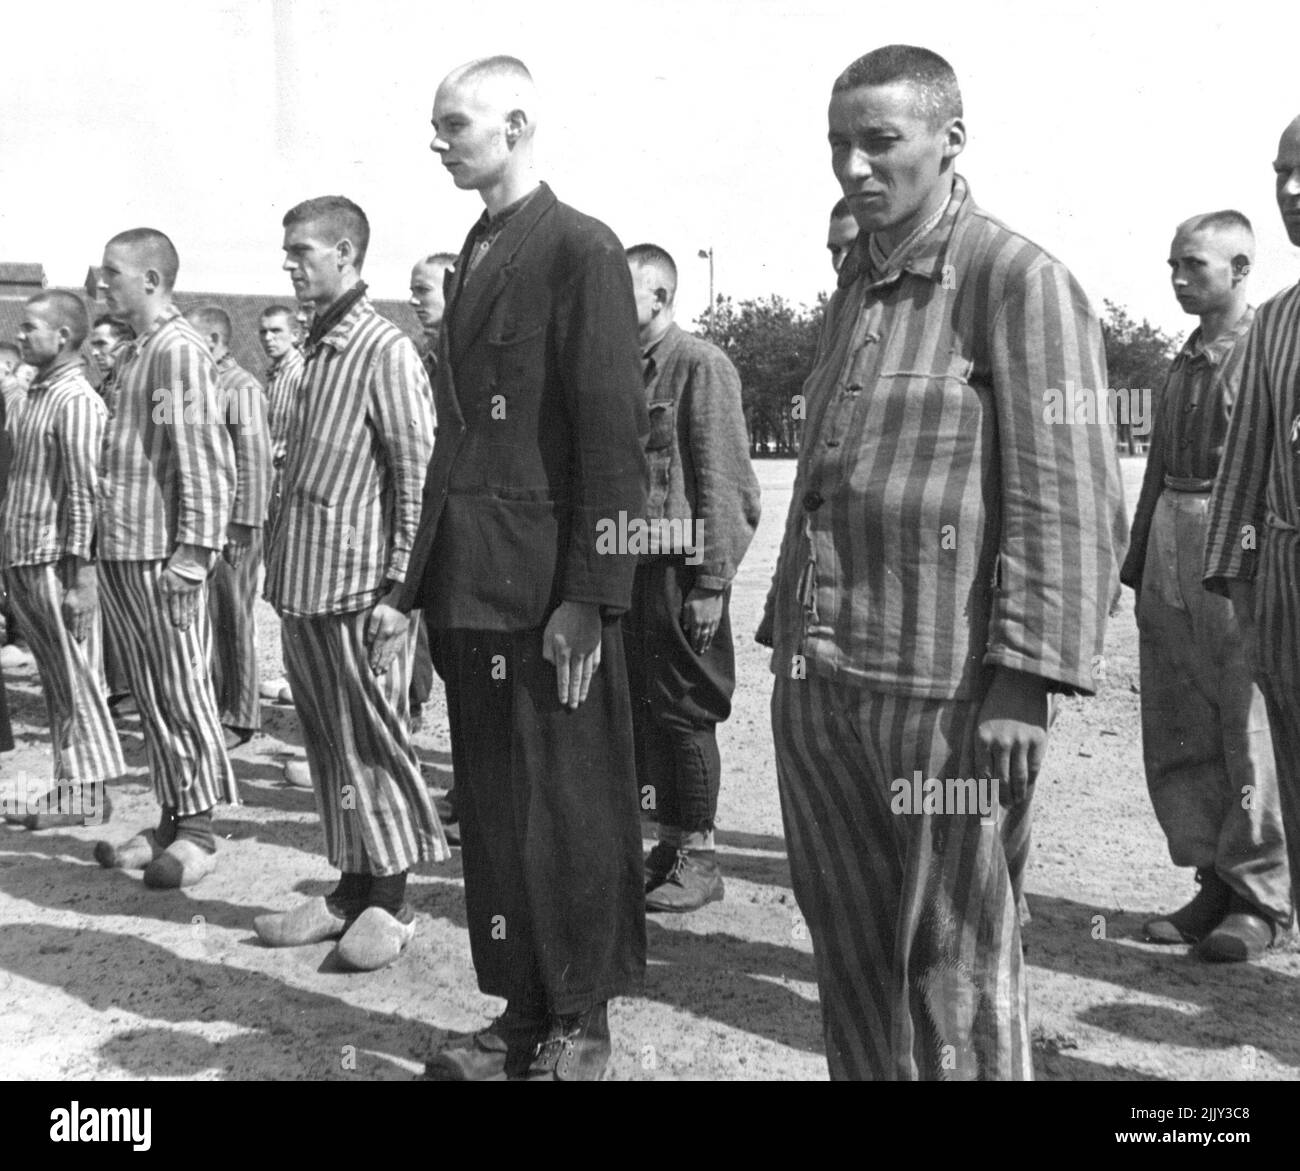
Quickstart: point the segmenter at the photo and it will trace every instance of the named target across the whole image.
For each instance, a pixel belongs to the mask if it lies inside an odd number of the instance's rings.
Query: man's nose
[[[435,153],[442,153],[448,149],[448,145],[436,132],[430,143],[430,149]]]
[[[866,153],[860,150],[855,149],[848,152],[843,165],[843,175],[847,178],[857,180],[868,178],[872,175],[872,168]]]
[[[1288,195],[1295,196],[1300,195],[1300,167],[1292,169],[1284,186],[1284,190]]]

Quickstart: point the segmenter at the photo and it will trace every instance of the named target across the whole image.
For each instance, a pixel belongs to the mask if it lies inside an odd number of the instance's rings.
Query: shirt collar
[[[321,345],[327,345],[339,352],[345,349],[362,318],[370,309],[369,297],[363,292],[340,320],[328,329],[315,345],[308,349],[308,357]]]
[[[34,380],[27,390],[28,397],[35,396],[38,392],[54,386],[70,374],[81,370],[83,363],[79,354],[73,353],[64,356],[53,363],[40,378]]]
[[[1255,315],[1255,308],[1249,305],[1240,320],[1229,330],[1207,344],[1202,342],[1200,325],[1195,329],[1184,344],[1180,355],[1188,360],[1199,360],[1217,368],[1249,330]]]
[[[273,377],[284,368],[302,360],[302,354],[296,345],[292,345],[289,349],[278,358],[272,361],[268,367],[268,377]]]
[[[920,226],[888,259],[886,271],[873,279],[870,251],[871,235],[860,234],[841,267],[837,284],[839,288],[846,288],[864,275],[874,286],[895,280],[906,272],[938,282],[943,279],[947,250],[959,219],[972,205],[968,182],[959,174],[955,174],[951,196],[932,223],[928,221]]]

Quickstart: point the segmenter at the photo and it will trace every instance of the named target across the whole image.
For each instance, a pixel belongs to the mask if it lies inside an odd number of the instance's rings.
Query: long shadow
[[[1248,1045],[1294,1067],[1300,1067],[1300,978],[1259,964],[1203,964],[1186,949],[1161,947],[1142,942],[1141,925],[1154,911],[1117,913],[1063,899],[1029,895],[1033,921],[1026,934],[1031,964],[1040,967],[1196,1004],[1200,1011],[1190,1014],[1171,1007],[1125,1003],[1119,1000],[1094,1005],[1077,1015],[1081,1021],[1136,1040],[1201,1049],[1222,1049]]]
[[[397,1054],[421,1061],[448,1031],[398,1014],[358,1008],[337,997],[296,988],[266,974],[212,960],[187,959],[145,939],[105,931],[29,924],[0,926],[0,963],[16,976],[61,990],[98,1012],[120,1009],[150,1018],[151,1024],[113,1036],[100,1046],[100,1055],[136,1077],[186,1077],[218,1069],[223,1079],[361,1080],[409,1078],[411,1073],[388,1055]],[[208,1041],[183,1028],[169,1028],[158,1021],[179,1025],[229,1022],[242,1032],[223,1041]],[[147,980],[123,981],[114,974],[137,971],[148,972]],[[340,986],[357,977],[339,975]]]
[[[700,933],[666,929],[651,918],[647,924],[648,958],[645,997],[804,1052],[824,1053],[819,1006],[796,990],[774,982],[785,979],[816,983],[812,956],[796,948],[747,940],[725,932]]]
[[[51,831],[32,833],[11,830],[0,835],[0,851],[20,857],[4,859],[0,869],[0,892],[38,906],[85,915],[128,915],[173,924],[201,920],[226,927],[251,929],[253,917],[273,908],[204,897],[202,885],[182,890],[155,890],[144,886],[138,871],[105,870],[93,862],[93,841]],[[70,867],[66,859],[67,854],[84,860],[88,865]]]

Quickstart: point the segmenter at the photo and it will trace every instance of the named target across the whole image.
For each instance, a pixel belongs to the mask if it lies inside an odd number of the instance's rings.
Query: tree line
[[[739,301],[720,294],[709,313],[695,323],[696,332],[720,346],[734,363],[741,378],[743,402],[752,456],[792,457],[798,454],[803,415],[799,407],[803,384],[812,368],[826,305],[824,293],[812,307],[794,304],[777,295]],[[1153,397],[1159,394],[1167,370],[1183,341],[1181,335],[1169,335],[1145,319],[1137,323],[1123,307],[1104,299],[1101,325],[1110,387],[1150,391]],[[1150,436],[1134,432],[1128,421],[1117,423],[1118,439],[1131,453]]]

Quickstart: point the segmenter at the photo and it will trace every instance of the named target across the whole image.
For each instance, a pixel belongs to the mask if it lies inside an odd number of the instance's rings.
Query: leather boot
[[[1148,921],[1143,927],[1148,940],[1162,944],[1193,944],[1204,938],[1215,928],[1228,912],[1230,889],[1212,868],[1196,871],[1196,879],[1201,888],[1187,904],[1168,915]]]
[[[1233,892],[1230,897],[1227,914],[1219,924],[1204,937],[1196,949],[1197,956],[1206,962],[1248,962],[1260,958],[1273,943],[1277,932],[1277,925],[1265,916],[1259,907]]]
[[[549,1030],[527,1070],[526,1081],[599,1081],[605,1070],[611,1053],[606,1001],[577,1014],[552,1016]]]

